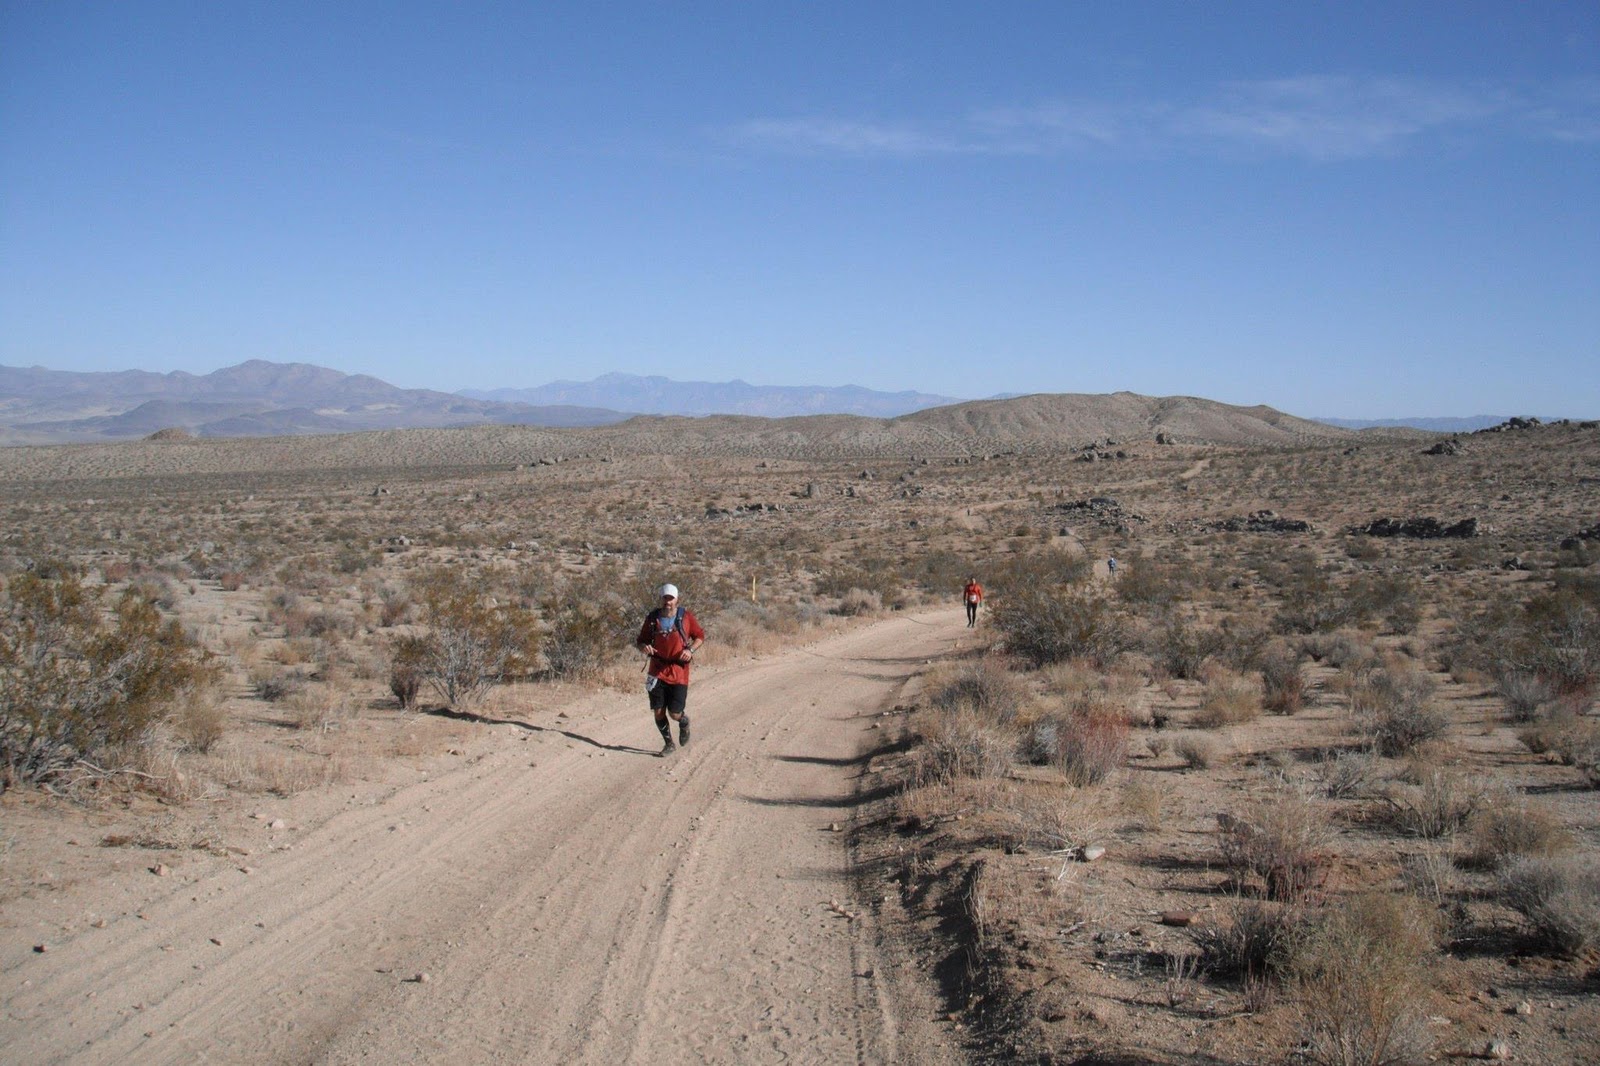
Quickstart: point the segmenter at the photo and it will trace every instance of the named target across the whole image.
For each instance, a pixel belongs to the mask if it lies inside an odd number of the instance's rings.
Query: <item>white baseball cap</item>
[[[669,597],[677,598],[680,593],[676,585],[669,583],[661,586],[658,593],[662,597]]]

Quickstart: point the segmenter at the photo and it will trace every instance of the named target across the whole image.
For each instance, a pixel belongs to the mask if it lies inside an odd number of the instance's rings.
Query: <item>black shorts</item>
[[[648,694],[650,708],[657,712],[665,711],[671,714],[681,714],[685,712],[688,688],[688,684],[671,684],[658,681]]]

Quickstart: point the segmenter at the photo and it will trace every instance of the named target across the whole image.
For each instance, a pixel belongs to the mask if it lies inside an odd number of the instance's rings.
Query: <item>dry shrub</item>
[[[298,729],[319,732],[329,732],[339,728],[352,716],[352,711],[347,701],[326,686],[318,684],[307,686],[287,699],[285,703],[293,726]]]
[[[636,626],[620,596],[611,592],[599,592],[574,599],[570,594],[561,601],[547,604],[545,610],[550,628],[540,647],[551,677],[558,680],[574,680],[594,677],[608,665],[616,661],[636,632]]]
[[[715,631],[707,646],[714,652],[719,649],[756,655],[767,654],[794,646],[794,637],[823,626],[836,625],[827,613],[809,604],[769,603],[757,604],[744,599],[729,603],[719,611],[715,620]]]
[[[203,754],[209,753],[226,733],[227,714],[218,699],[215,687],[208,685],[196,685],[189,688],[182,694],[169,718],[169,724],[175,737],[186,750]]]
[[[1194,725],[1207,729],[1244,723],[1259,717],[1262,708],[1260,688],[1253,679],[1221,670],[1212,672],[1205,684]]]
[[[1460,771],[1424,765],[1417,765],[1407,769],[1406,779],[1391,782],[1383,789],[1383,799],[1389,804],[1397,826],[1403,831],[1427,839],[1438,839],[1454,835],[1464,827],[1482,805],[1485,798],[1484,787]]]
[[[1218,760],[1220,751],[1219,746],[1215,740],[1202,734],[1187,733],[1176,736],[1172,744],[1174,753],[1188,769],[1208,769]]]
[[[835,610],[840,615],[853,617],[876,614],[883,610],[883,596],[878,592],[857,587],[851,587],[843,593]]]
[[[1014,720],[1029,691],[1021,678],[993,659],[983,658],[943,666],[932,672],[925,685],[928,701],[943,713],[970,711],[987,720],[1006,724]]]
[[[148,736],[140,742],[122,751],[110,761],[120,769],[135,772],[134,782],[140,790],[156,797],[163,803],[175,806],[182,806],[214,796],[220,787],[196,767],[189,765],[166,737]]]
[[[1364,670],[1376,662],[1376,653],[1366,638],[1356,633],[1342,631],[1305,637],[1300,643],[1306,654],[1316,661],[1353,675]]]
[[[823,596],[838,597],[842,602],[854,590],[877,595],[880,610],[884,605],[895,609],[904,605],[908,583],[900,574],[898,561],[886,558],[862,558],[851,563],[842,565],[819,576],[816,583],[816,591]]]
[[[1574,955],[1600,943],[1600,866],[1592,856],[1564,856],[1560,857],[1524,857],[1513,860],[1501,871],[1498,888],[1501,900],[1528,920],[1536,937],[1547,946],[1559,952]]]
[[[1378,771],[1378,761],[1374,755],[1365,751],[1339,752],[1321,762],[1320,769],[1323,783],[1322,790],[1325,796],[1336,799],[1358,798],[1367,794],[1375,783]]]
[[[1190,568],[1177,562],[1154,558],[1142,553],[1129,559],[1122,560],[1116,578],[1116,592],[1125,601],[1146,606],[1165,607],[1186,598],[1190,590]]]
[[[1087,589],[1075,586],[1025,585],[994,596],[991,617],[995,629],[1002,635],[1007,650],[1035,667],[1079,659],[1101,666],[1107,665],[1132,645],[1132,631],[1126,618],[1109,601]]]
[[[1402,860],[1401,884],[1408,893],[1437,908],[1442,908],[1456,890],[1460,881],[1450,849],[1447,845],[1426,847],[1421,851]]]
[[[1390,663],[1366,673],[1353,686],[1350,694],[1352,710],[1357,714],[1368,740],[1378,753],[1390,757],[1410,754],[1426,742],[1437,739],[1445,733],[1448,721],[1434,703],[1436,683],[1413,665]]]
[[[418,664],[425,682],[451,707],[470,706],[497,682],[529,673],[539,650],[536,622],[528,610],[494,601],[463,574],[450,570],[437,570],[423,582],[425,617],[428,627],[425,650]]]
[[[1547,857],[1571,849],[1572,836],[1549,809],[1521,797],[1506,797],[1477,811],[1469,823],[1470,850],[1467,857],[1468,864],[1480,869],[1497,869],[1520,857]]]
[[[1382,894],[1356,896],[1323,913],[1292,945],[1288,971],[1308,1057],[1325,1066],[1381,1066],[1422,1061],[1431,1046],[1425,1011],[1430,959],[1434,955],[1437,920],[1434,911],[1411,897]]]
[[[1299,653],[1285,645],[1276,645],[1263,654],[1260,667],[1263,691],[1263,704],[1266,710],[1274,714],[1289,715],[1296,713],[1304,704],[1306,682]]]
[[[402,624],[410,620],[415,612],[414,602],[408,588],[385,585],[379,588],[380,605],[379,610],[379,625],[386,628]]]
[[[1283,901],[1299,901],[1324,880],[1329,859],[1327,849],[1332,833],[1320,812],[1306,798],[1293,791],[1286,791],[1255,805],[1242,818],[1219,813],[1221,862],[1241,881],[1249,875],[1263,880],[1266,898]]]
[[[1507,670],[1496,679],[1496,690],[1505,704],[1510,720],[1515,723],[1528,723],[1537,719],[1540,708],[1557,696],[1553,685],[1546,679],[1531,671],[1523,670]]]
[[[970,711],[937,713],[927,727],[913,763],[912,782],[917,785],[963,778],[986,778],[1003,776],[1011,769],[1016,740],[1011,731]]]
[[[1262,981],[1281,975],[1291,960],[1295,941],[1301,934],[1304,919],[1298,908],[1255,900],[1235,899],[1219,923],[1198,928],[1191,934],[1199,950],[1203,969],[1212,976],[1249,982]]]
[[[1033,849],[1062,853],[1088,845],[1100,837],[1103,827],[1103,817],[1098,800],[1090,793],[1062,790],[1052,785],[1035,782],[996,781],[983,801],[985,812],[1006,840]]]
[[[249,675],[252,690],[257,698],[269,703],[276,703],[286,700],[302,689],[306,683],[305,677],[296,671],[278,669],[262,665],[251,669]]]
[[[1087,702],[1066,711],[1043,715],[1033,721],[1024,732],[1020,747],[1025,761],[1038,765],[1053,765],[1059,769],[1071,784],[1082,786],[1099,783],[1126,764],[1128,728],[1126,717],[1119,711],[1111,710]]]
[[[337,783],[347,779],[350,770],[342,757],[276,751],[255,753],[232,763],[227,770],[228,784],[233,787],[252,792],[264,792],[285,796]]]
[[[1310,556],[1299,561],[1284,582],[1283,595],[1276,621],[1278,630],[1290,633],[1311,634],[1332,631],[1344,625],[1355,623],[1359,618],[1359,603],[1333,582],[1334,570],[1330,567],[1318,567]]]
[[[1565,765],[1580,767],[1592,771],[1600,762],[1600,723],[1583,717],[1576,703],[1569,699],[1561,699],[1544,708],[1535,720],[1518,731],[1518,739],[1533,752],[1552,754]]]
[[[97,758],[106,751],[134,743],[183,692],[216,677],[215,665],[174,620],[165,619],[152,601],[134,587],[124,591],[110,611],[103,610],[100,589],[85,587],[76,574],[62,567],[20,574],[0,585],[0,792],[14,783],[38,784],[69,772],[78,760]]]
[[[1600,685],[1600,601],[1600,593],[1591,585],[1563,588],[1535,597],[1528,602],[1509,652],[1514,662],[1546,679],[1557,693],[1593,694]]]
[[[1195,679],[1201,676],[1202,667],[1226,645],[1228,638],[1219,630],[1198,625],[1179,614],[1173,613],[1152,633],[1148,645],[1148,652],[1159,668],[1172,677],[1183,679]]]
[[[1152,783],[1146,775],[1130,776],[1122,789],[1120,799],[1122,809],[1135,820],[1138,827],[1148,831],[1158,829],[1164,822],[1164,813],[1173,793],[1169,787]]]
[[[428,643],[424,638],[413,636],[402,636],[391,643],[390,651],[389,688],[403,710],[415,710],[423,681],[423,663],[428,652]]]

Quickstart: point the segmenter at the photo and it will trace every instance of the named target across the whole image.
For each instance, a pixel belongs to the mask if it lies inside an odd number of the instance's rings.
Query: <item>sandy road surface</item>
[[[951,1062],[927,989],[877,936],[871,906],[851,898],[845,835],[863,772],[857,756],[877,739],[872,716],[895,701],[914,672],[964,633],[958,611],[901,616],[769,659],[726,665],[697,679],[691,695],[694,746],[661,760],[642,699],[609,692],[575,706],[481,727],[476,759],[310,827],[291,847],[181,880],[100,928],[85,928],[39,955],[9,945],[3,955],[0,1060],[19,1063],[84,1062],[814,1063]]]

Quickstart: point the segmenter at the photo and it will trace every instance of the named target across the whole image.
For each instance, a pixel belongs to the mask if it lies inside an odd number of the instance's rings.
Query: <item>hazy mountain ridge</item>
[[[350,375],[306,364],[278,364],[256,360],[205,375],[132,371],[92,374],[0,367],[0,441],[10,445],[136,441],[164,429],[183,429],[200,438],[247,437],[237,457],[217,460],[225,469],[245,468],[284,448],[262,438],[307,437],[292,453],[313,463],[415,464],[383,454],[391,445],[420,463],[525,461],[542,453],[725,455],[821,457],[964,454],[1004,450],[1061,451],[1108,440],[1149,443],[1159,436],[1176,443],[1283,446],[1358,439],[1357,431],[1294,417],[1265,406],[1238,406],[1192,397],[1148,397],[1125,391],[1109,395],[1043,394],[952,403],[888,417],[832,412],[784,417],[732,414],[634,416],[596,407],[508,403],[428,390],[401,389],[366,375]],[[754,387],[738,381],[719,386],[607,374],[583,388],[617,387],[654,392],[659,401],[711,396],[719,388],[731,397],[789,403],[918,403],[941,398],[914,392],[887,394],[856,388]],[[418,437],[403,443],[395,433],[479,427],[456,435]],[[555,385],[535,396],[581,398],[593,392],[562,392]],[[1415,434],[1418,430],[1378,430],[1364,434]],[[527,427],[516,431],[490,432],[495,427]]]
[[[1336,418],[1316,418],[1315,421],[1339,427],[1360,430],[1371,429],[1410,428],[1435,433],[1470,433],[1507,422],[1511,416],[1478,415],[1462,417],[1414,417],[1368,420]],[[1555,420],[1546,418],[1541,420],[1547,422]]]
[[[537,405],[572,404],[645,414],[698,416],[739,415],[774,418],[829,414],[846,414],[889,419],[923,409],[962,402],[961,399],[908,390],[890,393],[854,386],[756,386],[738,379],[728,382],[676,381],[663,376],[608,373],[587,382],[559,381],[533,388],[466,389],[457,394],[470,398]]]
[[[558,405],[546,407],[480,400],[433,390],[403,389],[367,375],[352,375],[308,364],[253,360],[204,375],[131,371],[83,373],[0,366],[0,444],[43,444],[134,439],[165,428],[183,428],[201,437],[309,435],[403,428],[437,428],[487,423],[562,426],[601,425],[626,419],[622,412]]]

